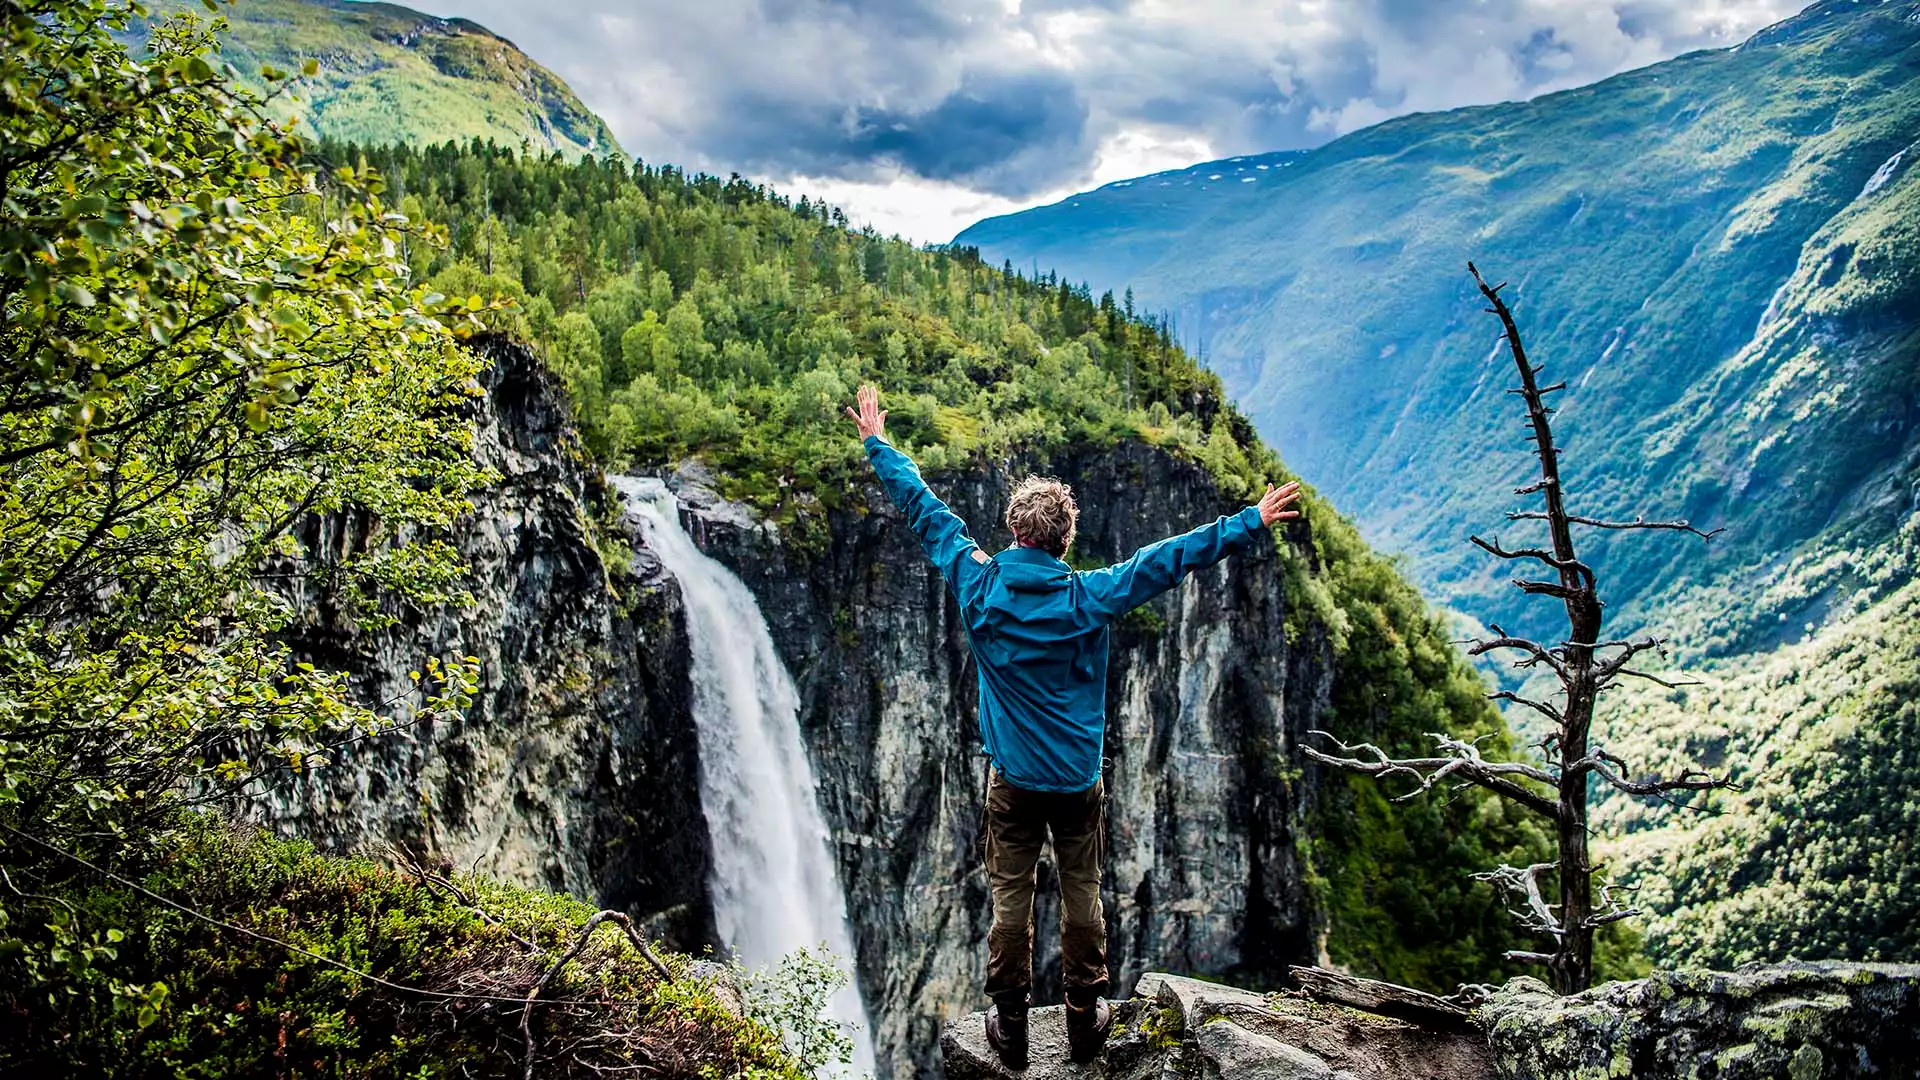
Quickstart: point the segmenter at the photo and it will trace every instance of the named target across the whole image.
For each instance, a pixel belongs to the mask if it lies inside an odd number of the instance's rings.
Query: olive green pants
[[[1036,867],[1050,833],[1061,893],[1061,938],[1063,982],[1068,991],[1097,992],[1108,984],[1105,923],[1100,891],[1104,851],[1104,786],[1099,782],[1084,792],[1064,793],[1027,791],[1005,782],[996,771],[989,782],[984,826],[985,862],[992,890],[993,924],[989,934],[988,997],[1024,994],[1032,985]]]

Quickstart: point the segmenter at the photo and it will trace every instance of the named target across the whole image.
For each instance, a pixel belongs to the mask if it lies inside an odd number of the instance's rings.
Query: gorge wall
[[[370,630],[354,621],[325,586],[326,562],[378,541],[378,523],[346,515],[306,521],[302,537],[316,562],[294,595],[302,616],[290,635],[297,653],[321,667],[352,672],[361,701],[387,703],[398,730],[342,749],[336,766],[264,796],[261,810],[280,832],[309,838],[326,849],[380,854],[386,844],[404,844],[464,869],[587,898],[650,917],[652,930],[676,945],[694,946],[714,938],[706,881],[712,857],[697,788],[698,764],[688,682],[688,645],[678,589],[642,551],[626,567],[610,566],[596,548],[589,523],[608,497],[540,363],[524,349],[490,338],[476,344],[494,363],[474,407],[477,455],[500,479],[472,496],[473,509],[450,536],[467,565],[470,602],[431,610],[388,610],[394,625]],[[410,676],[431,657],[469,656],[480,659],[480,689],[461,723],[414,724],[411,707],[419,700]]]
[[[672,478],[696,539],[755,591],[801,694],[801,720],[820,780],[823,808],[836,836],[876,1040],[899,1074],[930,1067],[942,1021],[976,1006],[984,976],[989,893],[975,852],[985,776],[974,719],[975,675],[957,610],[903,519],[874,484],[826,515],[826,535],[792,538],[713,498],[696,473]],[[1328,708],[1332,649],[1312,623],[1301,641],[1289,638],[1279,561],[1266,549],[1211,568],[1125,621],[1114,635],[1105,776],[1110,791],[1106,899],[1117,993],[1155,966],[1262,981],[1315,954],[1315,926],[1298,842],[1311,798],[1294,748]],[[1139,443],[1057,456],[1044,469],[1074,485],[1081,507],[1079,553],[1109,561],[1234,508],[1201,468]],[[1011,481],[1039,462],[930,479],[988,551],[1009,540],[999,519]],[[1057,908],[1044,888],[1038,916],[1036,981],[1042,998],[1058,998]],[[1289,542],[1306,547],[1305,526]]]
[[[338,851],[407,843],[451,864],[633,910],[674,946],[693,950],[714,940],[709,841],[700,808],[681,592],[642,544],[582,452],[537,362],[522,349],[491,340],[480,345],[496,362],[477,410],[478,454],[501,475],[452,537],[472,567],[471,603],[434,611],[397,610],[389,628],[359,628],[313,574],[299,593],[298,651],[317,663],[353,672],[366,700],[394,701],[398,731],[345,748],[337,765],[263,800],[275,827]],[[933,1068],[941,1023],[978,1005],[990,906],[975,850],[984,775],[974,720],[975,677],[957,613],[917,541],[875,485],[809,516],[814,528],[782,530],[717,497],[696,469],[669,477],[689,533],[752,587],[800,695],[800,717],[854,925],[858,967],[884,1077]],[[1201,573],[1117,627],[1110,678],[1108,910],[1117,993],[1146,970],[1171,969],[1266,983],[1288,964],[1312,961],[1324,919],[1311,900],[1302,836],[1317,790],[1295,751],[1304,732],[1325,722],[1334,675],[1333,646],[1316,618],[1289,610],[1281,566],[1312,566],[1309,524],[1296,522],[1287,536],[1294,558],[1264,548]],[[1235,508],[1200,467],[1139,443],[1058,454],[1043,467],[1074,485],[1082,505],[1080,557],[1107,560]],[[410,726],[411,677],[429,655],[479,657],[481,692],[462,723]],[[1044,463],[1022,462],[932,479],[989,550],[1007,541],[999,520],[1010,479]],[[377,522],[335,517],[306,525],[312,550],[339,554],[378,540]],[[1052,899],[1041,901],[1038,981],[1042,995],[1059,994]],[[595,546],[636,545],[630,560],[603,558]]]

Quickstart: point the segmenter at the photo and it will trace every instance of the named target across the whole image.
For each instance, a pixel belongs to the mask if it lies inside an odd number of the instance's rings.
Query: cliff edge
[[[1292,989],[1266,994],[1160,973],[1143,976],[1132,999],[1118,1004],[1115,1025],[1101,1059],[1081,1067],[1066,1060],[1063,1008],[1034,1010],[1031,1067],[1018,1075],[1003,1069],[984,1040],[984,1012],[949,1022],[940,1045],[949,1080],[1069,1080],[1203,1077],[1227,1080],[1592,1080],[1741,1080],[1765,1078],[1905,1078],[1920,1075],[1920,965],[1790,962],[1745,966],[1733,972],[1657,972],[1645,979],[1608,984],[1578,995],[1558,998],[1534,978],[1518,978],[1491,992],[1471,1011],[1448,999],[1314,969],[1294,969]]]

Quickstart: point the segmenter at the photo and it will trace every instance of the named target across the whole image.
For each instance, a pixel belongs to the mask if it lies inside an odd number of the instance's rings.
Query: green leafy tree
[[[147,57],[132,57],[111,37],[144,11],[108,0],[32,0],[0,6],[0,172],[7,186],[0,212],[0,733],[0,844],[12,889],[0,894],[0,936],[31,984],[83,985],[116,950],[118,927],[84,926],[65,905],[34,890],[73,872],[53,850],[135,865],[185,805],[250,792],[324,761],[330,746],[378,727],[376,708],[354,700],[341,674],[293,663],[277,635],[290,615],[289,588],[323,588],[365,622],[378,623],[403,603],[436,603],[454,594],[460,567],[441,531],[466,505],[463,492],[482,477],[470,458],[465,405],[476,390],[477,359],[452,344],[452,322],[471,326],[475,312],[411,285],[404,249],[443,239],[388,210],[379,174],[361,167],[316,168],[262,99],[236,88],[208,57],[214,29],[183,16],[155,28]],[[428,716],[462,706],[474,673],[469,660],[427,663],[422,693],[406,707]],[[301,522],[351,510],[370,525],[363,546],[324,557],[302,545]],[[113,991],[152,1009],[151,989],[114,984]]]

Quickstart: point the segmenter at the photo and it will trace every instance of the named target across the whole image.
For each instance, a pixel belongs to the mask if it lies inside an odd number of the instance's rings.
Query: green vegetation
[[[110,37],[139,12],[95,0],[39,0],[0,11],[0,169],[8,179],[0,226],[0,730],[0,991],[9,1020],[0,1069],[14,1076],[463,1076],[471,1064],[500,1075],[525,1056],[515,1009],[587,913],[563,899],[468,884],[492,920],[387,871],[225,831],[190,808],[258,793],[393,723],[347,693],[345,674],[292,663],[280,636],[291,610],[279,580],[296,567],[325,577],[357,622],[378,627],[406,607],[451,600],[461,568],[444,534],[482,474],[472,463],[466,406],[480,361],[453,341],[478,312],[410,285],[401,249],[442,239],[388,214],[377,175],[302,165],[299,142],[264,117],[271,105],[228,83],[202,57],[209,40],[190,20],[159,26],[150,55],[136,62]],[[535,1034],[593,1062],[636,1051],[663,1054],[667,1072],[802,1075],[779,1030],[724,1012],[708,987],[643,973],[619,944],[598,943],[547,987],[567,1004],[536,1008]],[[408,711],[416,721],[443,718],[467,706],[474,661],[426,657]],[[358,552],[303,552],[292,527],[302,514],[362,512],[371,542]],[[800,1031],[800,1051],[818,1052],[818,1032]]]
[[[1464,542],[1476,530],[1516,546],[1538,532],[1503,518],[1530,462],[1501,394],[1512,380],[1459,272],[1470,257],[1505,278],[1546,379],[1570,384],[1554,424],[1567,443],[1569,505],[1594,517],[1676,517],[1727,530],[1703,550],[1683,537],[1588,535],[1580,550],[1608,584],[1609,626],[1672,637],[1673,659],[1720,687],[1757,687],[1763,671],[1834,712],[1785,723],[1766,694],[1715,690],[1716,715],[1702,716],[1699,691],[1666,704],[1642,696],[1613,721],[1613,746],[1640,771],[1689,758],[1676,750],[1643,762],[1634,751],[1704,738],[1738,772],[1773,762],[1838,805],[1900,815],[1911,801],[1902,767],[1854,767],[1851,748],[1909,746],[1911,725],[1859,689],[1877,673],[1906,670],[1910,648],[1875,614],[1915,578],[1913,533],[1920,433],[1911,405],[1920,383],[1920,2],[1820,3],[1736,49],[1702,52],[1533,101],[1398,118],[1310,151],[1219,162],[1109,186],[1051,207],[978,224],[958,238],[988,254],[1134,290],[1145,308],[1170,311],[1267,437],[1387,548],[1408,552],[1415,578],[1448,607],[1538,638],[1551,628],[1506,581],[1506,568]],[[1831,811],[1794,798],[1810,817],[1805,846],[1775,842],[1780,812],[1770,796],[1714,797],[1727,816],[1710,830],[1685,816],[1614,817],[1639,831],[1620,850],[1666,853],[1631,861],[1658,961],[1730,964],[1788,949],[1803,957],[1914,957],[1920,928],[1896,898],[1914,871],[1911,847],[1832,857],[1816,838]],[[1732,911],[1780,914],[1780,937],[1733,924]],[[1701,847],[1690,840],[1725,835],[1755,842]],[[1810,641],[1854,643],[1822,653]]]
[[[328,144],[318,151],[328,161],[368,161],[407,194],[400,204],[410,217],[451,225],[451,247],[411,251],[414,272],[445,293],[510,296],[521,310],[495,323],[538,344],[569,384],[588,443],[610,466],[655,466],[698,455],[710,462],[735,495],[782,514],[817,499],[832,501],[866,466],[840,412],[861,380],[874,379],[888,391],[889,431],[930,470],[1024,449],[1140,437],[1208,463],[1232,497],[1249,497],[1276,467],[1242,418],[1224,405],[1218,382],[1172,345],[1163,327],[1129,316],[1123,304],[1053,280],[1033,282],[967,257],[923,250],[867,232],[850,232],[836,211],[745,183],[611,160],[571,163],[474,145],[366,151]]]
[[[386,215],[378,177],[343,169],[325,177],[297,162],[298,143],[258,117],[259,102],[229,87],[198,55],[206,40],[190,23],[163,28],[151,59],[131,61],[101,27],[127,15],[93,0],[47,0],[5,15],[6,57],[0,64],[8,196],[0,215],[0,351],[0,823],[50,839],[111,849],[174,814],[183,800],[237,793],[324,759],[329,742],[365,732],[378,718],[348,697],[341,674],[292,666],[277,636],[289,613],[270,568],[301,553],[291,528],[299,515],[362,507],[381,522],[373,548],[318,560],[356,617],[376,626],[399,604],[447,600],[461,570],[443,532],[483,476],[468,454],[469,431],[454,409],[473,393],[477,359],[453,345],[453,330],[474,314],[408,285],[399,247],[436,238]],[[430,663],[416,707],[426,715],[461,707],[472,672],[466,660]]]
[[[1787,957],[1890,961],[1913,959],[1915,925],[1920,923],[1920,863],[1913,848],[1920,831],[1920,589],[1910,583],[1862,614],[1801,642],[1724,666],[1672,703],[1641,694],[1614,713],[1614,747],[1639,770],[1670,770],[1694,757],[1731,771],[1742,790],[1714,794],[1700,813],[1610,797],[1598,806],[1595,818],[1622,835],[1608,853],[1643,890],[1637,899],[1655,913],[1647,928],[1651,948],[1674,963],[1721,967]]]
[[[229,24],[220,35],[220,53],[241,85],[263,90],[262,66],[296,74],[311,59],[315,68],[292,83],[292,96],[276,104],[274,115],[297,119],[297,132],[305,137],[350,140],[371,145],[402,142],[418,145],[477,138],[536,153],[559,152],[571,157],[621,152],[605,121],[584,106],[565,83],[510,42],[465,19],[434,17],[393,4],[332,0],[219,0],[218,10]],[[203,10],[202,0],[153,0],[147,5],[158,16]],[[147,27],[136,23],[121,37],[136,46],[144,43]]]
[[[0,966],[11,1030],[0,1063],[15,1075],[140,1078],[248,1076],[414,1078],[520,1075],[525,1054],[520,1001],[575,942],[594,910],[568,898],[463,879],[454,883],[471,906],[445,889],[362,860],[319,856],[305,845],[251,835],[197,818],[153,847],[139,886],[229,925],[216,926],[154,900],[130,885],[83,877],[67,885],[37,923],[16,923]],[[807,1077],[811,1075],[783,1044],[781,1032],[743,1013],[714,982],[718,964],[699,968],[683,956],[665,956],[671,979],[660,976],[616,928],[602,926],[586,950],[541,991],[531,1024],[541,1076],[590,1076],[640,1060],[671,1076]],[[761,986],[760,997],[785,994],[815,1016],[831,985],[819,972],[806,970]],[[57,962],[76,926],[138,927],[94,943],[91,965]]]

